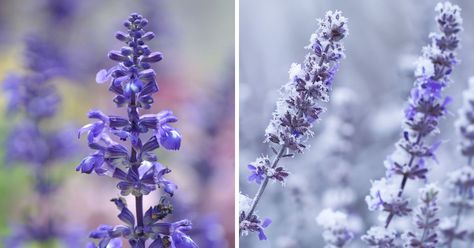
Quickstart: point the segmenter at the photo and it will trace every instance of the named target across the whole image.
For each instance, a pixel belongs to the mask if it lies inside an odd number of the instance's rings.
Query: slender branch
[[[136,217],[137,223],[137,227],[142,227],[144,226],[143,221],[143,196],[141,195],[139,196],[135,196]],[[131,101],[129,105],[129,109],[128,116],[132,126],[138,125],[136,118],[137,115],[138,117],[138,110],[136,106],[136,98],[134,94],[132,94]],[[130,159],[131,169],[138,175],[139,173],[139,169],[141,162],[138,157],[137,151],[132,146],[131,151]]]
[[[255,210],[257,205],[263,194],[265,190],[270,178],[266,175],[264,181],[260,186],[254,198],[253,199],[251,207],[245,218],[247,220],[252,216]],[[271,168],[275,168],[280,160],[284,154],[286,147],[287,146],[283,145],[277,155],[274,159],[272,163]]]
[[[406,174],[404,174],[403,178],[400,185],[400,189],[398,193],[398,197],[401,197],[403,193],[408,179],[408,175]],[[385,228],[388,228],[394,216],[393,212],[392,214],[391,212],[386,219]],[[407,166],[411,168],[415,158],[415,155],[412,154],[410,160]],[[419,145],[419,144],[421,141],[422,136],[419,132],[417,138],[415,145]],[[426,118],[427,117],[423,118],[426,119]]]
[[[135,199],[136,209],[137,221],[137,225],[138,227],[142,227],[144,226],[143,221],[143,196],[136,196]]]
[[[266,175],[264,180],[262,184],[260,186],[254,198],[253,199],[250,209],[248,213],[246,213],[244,220],[248,220],[253,214],[264,192],[266,188],[270,178]],[[271,165],[271,168],[275,168],[284,154],[285,153],[286,145],[282,145],[279,151],[273,161]],[[330,45],[327,45],[325,48],[321,58],[319,61],[319,66],[321,66],[324,62],[326,58],[326,53],[329,51]],[[313,78],[314,83],[316,79],[315,75]]]

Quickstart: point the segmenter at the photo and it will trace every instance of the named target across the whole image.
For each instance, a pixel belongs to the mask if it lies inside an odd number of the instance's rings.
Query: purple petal
[[[159,141],[160,139],[160,144],[165,148],[169,150],[179,150],[180,148],[181,140],[181,136],[176,130],[171,128],[172,127],[166,127],[168,128],[164,128],[160,134]]]
[[[268,218],[267,218],[263,221],[262,226],[264,228],[265,228],[269,226],[272,222],[272,220]]]

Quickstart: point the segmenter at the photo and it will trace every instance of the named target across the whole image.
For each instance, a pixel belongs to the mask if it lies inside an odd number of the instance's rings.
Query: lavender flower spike
[[[446,107],[452,98],[442,96],[442,92],[451,82],[449,77],[454,65],[458,63],[455,52],[459,45],[459,33],[462,29],[462,21],[459,7],[448,2],[437,4],[435,10],[437,14],[435,19],[438,25],[439,32],[430,34],[431,43],[422,49],[422,55],[418,60],[415,72],[416,80],[410,95],[405,113],[404,125],[401,138],[397,143],[395,152],[387,158],[384,165],[387,169],[386,178],[373,182],[370,192],[366,199],[370,211],[378,210],[385,213],[385,228],[388,228],[394,216],[402,217],[410,214],[412,210],[409,205],[409,201],[403,194],[407,181],[419,179],[426,182],[430,160],[436,161],[435,151],[442,142],[438,141],[430,144],[424,139],[439,132],[438,125],[441,118],[445,116],[447,111]],[[369,234],[363,238],[370,245],[378,242],[372,242],[369,236],[374,236]],[[402,183],[397,183],[399,176]],[[380,187],[382,180],[385,187]]]
[[[438,187],[434,184],[429,184],[424,187],[420,189],[419,196],[419,205],[416,210],[414,216],[414,221],[417,229],[419,229],[418,233],[408,232],[406,236],[406,247],[418,247],[435,248],[438,243],[438,235],[436,232],[438,226],[440,222],[439,218],[437,216],[439,209],[437,205],[438,195],[440,191]]]
[[[313,134],[312,128],[315,122],[319,120],[321,115],[325,110],[321,102],[327,102],[332,88],[332,83],[341,59],[345,56],[342,41],[348,34],[347,20],[340,11],[328,11],[323,19],[319,20],[319,29],[311,36],[310,44],[305,48],[311,51],[307,54],[303,65],[293,63],[289,71],[289,82],[282,87],[281,96],[276,105],[276,109],[270,122],[265,132],[265,142],[269,143],[276,156],[271,160],[268,156],[261,157],[247,167],[252,171],[248,181],[255,181],[260,187],[246,209],[240,209],[239,231],[242,235],[251,232],[259,232],[259,238],[263,241],[267,237],[262,234],[262,230],[269,225],[270,221],[263,221],[254,213],[270,179],[284,183],[286,178],[289,174],[283,167],[278,165],[281,158],[293,157],[293,153],[302,153],[307,147],[306,142]]]
[[[95,80],[100,84],[110,81],[109,90],[116,95],[113,100],[118,107],[126,107],[127,116],[116,116],[108,115],[97,110],[90,111],[88,117],[96,121],[86,125],[79,130],[79,137],[86,133],[89,147],[95,151],[81,161],[76,170],[86,174],[95,173],[99,175],[106,175],[119,180],[117,186],[122,196],[133,195],[135,199],[135,214],[130,211],[124,198],[120,197],[112,200],[119,212],[118,217],[124,224],[115,226],[102,225],[90,233],[90,237],[99,240],[98,245],[91,243],[88,247],[122,247],[121,238],[126,239],[132,248],[160,248],[164,247],[183,248],[194,248],[198,247],[186,233],[192,228],[191,221],[183,220],[171,223],[162,221],[173,212],[173,207],[169,202],[169,198],[173,196],[177,186],[164,177],[172,171],[158,162],[154,151],[160,147],[170,150],[179,150],[181,142],[181,134],[170,124],[178,121],[171,111],[163,111],[154,115],[139,115],[140,110],[150,108],[153,101],[152,95],[159,90],[156,80],[156,74],[150,65],[163,59],[161,52],[152,52],[145,42],[155,38],[154,33],[145,31],[148,21],[140,15],[133,13],[124,23],[127,32],[117,32],[116,38],[126,44],[118,51],[111,51],[108,56],[112,60],[117,61],[118,65],[106,70],[99,71]],[[162,188],[165,193],[162,197],[160,203],[149,208],[144,212],[143,197],[158,189]],[[128,141],[128,147],[115,140]]]

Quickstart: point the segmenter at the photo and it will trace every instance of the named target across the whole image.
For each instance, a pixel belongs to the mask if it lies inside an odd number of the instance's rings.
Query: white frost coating
[[[288,72],[289,74],[289,80],[292,81],[296,80],[296,78],[304,78],[305,73],[302,69],[300,64],[296,63],[292,63]]]
[[[434,57],[442,56],[443,54],[443,53],[440,49],[436,44],[432,43],[431,45],[424,46],[422,49],[422,53],[423,57],[427,58]]]
[[[335,27],[343,26],[344,27],[346,31],[346,36],[348,33],[347,24],[348,20],[347,18],[343,16],[341,11],[337,10],[333,11],[327,11],[324,19],[319,19],[318,21],[320,25],[319,31],[323,32],[329,32]]]
[[[315,44],[318,39],[318,37],[317,33],[312,33],[310,37],[310,44],[304,48],[308,49],[312,49],[310,48]],[[320,21],[319,19],[318,21]]]
[[[389,204],[395,202],[399,199],[398,194],[399,190],[399,186],[390,181],[385,178],[381,178],[380,180],[375,180],[371,182],[372,184],[370,191],[370,195],[366,196],[365,200],[368,206],[369,210],[373,211],[376,210],[382,210],[383,208],[381,201],[385,202]]]
[[[449,2],[447,2],[441,3],[441,2],[437,4],[435,8],[435,11],[439,13],[438,16],[444,13],[453,15],[455,19],[455,22],[457,22],[460,24],[464,23],[463,22],[463,20],[460,13],[461,13],[461,9],[460,7]]]
[[[434,75],[434,66],[430,59],[426,57],[419,57],[416,63],[416,68],[414,73],[415,75],[415,77],[424,77],[428,78]]]
[[[322,39],[325,33],[329,33],[336,27],[342,27],[345,31],[346,37],[349,33],[347,26],[348,19],[342,15],[342,12],[338,10],[334,11],[327,11],[325,17],[321,19],[318,19],[319,27],[316,33],[313,33],[310,38],[310,44],[304,48],[311,49],[315,43],[319,40],[324,48],[329,42],[328,40]]]

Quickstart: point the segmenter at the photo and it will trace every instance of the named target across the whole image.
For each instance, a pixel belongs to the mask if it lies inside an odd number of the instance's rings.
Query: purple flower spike
[[[98,244],[91,244],[91,247],[106,248],[123,247],[120,238],[127,239],[129,245],[133,248],[163,248],[167,247],[184,248],[198,248],[196,244],[185,232],[191,230],[191,222],[185,220],[173,223],[162,221],[171,214],[173,209],[172,205],[167,202],[176,192],[178,186],[164,177],[172,171],[159,163],[154,151],[162,147],[168,150],[178,150],[181,145],[182,135],[169,124],[177,122],[177,118],[169,109],[156,114],[140,115],[140,111],[150,108],[154,101],[152,95],[159,91],[155,72],[151,67],[151,63],[162,61],[163,55],[159,52],[152,52],[145,42],[156,36],[151,32],[147,32],[143,29],[149,22],[140,15],[134,13],[123,23],[128,32],[116,32],[116,38],[126,44],[121,49],[109,52],[108,57],[119,64],[107,70],[100,70],[96,76],[97,83],[102,84],[108,82],[110,91],[115,95],[113,100],[118,107],[126,107],[127,116],[109,115],[97,110],[90,111],[88,117],[97,120],[82,127],[79,131],[79,138],[83,134],[87,134],[88,146],[96,151],[83,159],[75,170],[88,174],[94,172],[99,175],[108,176],[118,180],[117,188],[123,196],[131,195],[135,197],[136,213],[131,212],[123,198],[112,199],[120,212],[117,217],[122,221],[123,225],[112,226],[102,225],[95,231],[91,232],[90,237],[98,240]],[[143,197],[160,188],[164,193],[160,203],[151,207],[143,214]],[[128,141],[127,146],[121,144]]]
[[[240,207],[239,224],[239,233],[246,236],[249,232],[257,232],[260,240],[267,240],[264,230],[270,223],[269,219],[262,222],[256,211],[257,205],[270,181],[274,180],[284,184],[290,173],[284,167],[279,164],[281,160],[303,153],[308,147],[307,143],[313,135],[313,128],[325,110],[324,104],[329,101],[334,79],[340,63],[345,56],[344,51],[343,39],[348,35],[347,20],[340,11],[328,11],[324,17],[319,20],[319,29],[311,35],[310,44],[305,47],[309,51],[302,64],[292,63],[289,72],[289,82],[281,87],[280,96],[276,104],[276,109],[265,131],[265,143],[268,143],[275,156],[270,160],[269,156],[261,156],[247,166],[250,171],[249,182],[255,181],[259,186],[256,194],[251,201],[246,201],[245,208]]]
[[[453,82],[449,78],[453,68],[458,62],[456,56],[456,50],[459,46],[459,34],[462,29],[462,20],[459,7],[448,2],[437,4],[435,11],[439,32],[430,34],[431,42],[422,49],[422,55],[418,58],[414,75],[416,79],[410,94],[405,112],[405,117],[403,129],[400,140],[396,143],[396,151],[386,159],[385,164],[388,177],[373,181],[370,193],[366,198],[369,210],[383,212],[385,232],[380,232],[381,227],[373,227],[361,238],[371,247],[398,247],[393,240],[388,239],[393,233],[389,228],[392,221],[395,217],[407,217],[413,210],[409,204],[410,200],[403,194],[407,183],[411,180],[420,180],[425,183],[428,181],[428,174],[431,169],[429,162],[437,161],[435,152],[442,142],[438,141],[430,144],[427,138],[439,132],[438,125],[441,119],[445,117],[447,112],[447,106],[451,99],[442,95],[444,89]],[[437,188],[433,185],[428,185],[420,191],[420,203],[414,215],[417,231],[402,232],[396,235],[404,237],[402,247],[437,247],[438,239],[436,232],[439,220],[436,216],[437,210]],[[379,199],[383,200],[382,204],[374,205]]]
[[[267,238],[264,232],[264,229],[268,227],[272,222],[271,220],[267,218],[267,219],[264,220],[261,226],[261,228],[258,232],[260,233],[258,235],[260,240],[267,240]]]
[[[249,163],[248,168],[251,172],[251,174],[248,178],[249,183],[250,182],[254,181],[258,184],[261,184],[265,177],[264,175],[264,171],[257,167],[254,166],[250,164]]]

